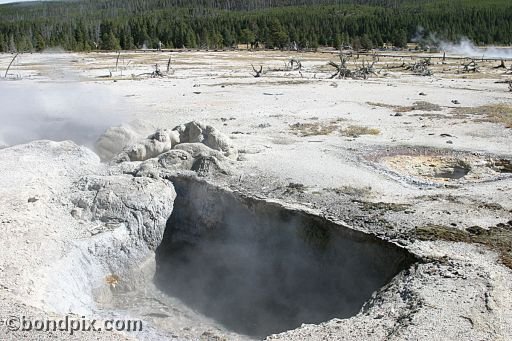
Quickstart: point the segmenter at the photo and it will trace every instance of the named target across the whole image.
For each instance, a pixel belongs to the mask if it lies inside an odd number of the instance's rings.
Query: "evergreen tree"
[[[195,48],[197,47],[196,36],[192,30],[188,30],[186,36],[185,42],[185,46],[188,48]]]
[[[241,31],[240,38],[240,42],[247,44],[247,48],[249,48],[249,44],[251,44],[255,42],[255,35],[253,31],[247,28],[245,28]]]
[[[373,43],[370,38],[368,34],[364,34],[361,38],[360,40],[360,44],[363,49],[368,50],[372,49],[373,47]]]
[[[396,31],[393,38],[393,45],[397,47],[403,48],[407,47],[407,35],[405,31],[406,30],[401,29],[401,30]]]
[[[14,40],[14,36],[12,33],[9,37],[8,51],[11,52],[17,52],[17,49],[16,44]]]
[[[8,49],[7,44],[5,38],[6,37],[2,34],[0,34],[0,52],[7,52]]]
[[[362,48],[361,40],[360,37],[357,36],[352,39],[352,48],[356,51],[360,51]]]
[[[108,32],[110,33],[104,33],[101,40],[101,45],[100,45],[102,50],[120,50],[121,48],[120,43],[118,39],[112,31]]]
[[[46,44],[43,37],[39,32],[36,36],[36,41],[35,45],[36,51],[38,51],[39,52],[44,50],[46,46]]]
[[[270,32],[270,37],[268,41],[269,47],[276,47],[281,49],[287,44],[288,40],[288,35],[284,30],[279,20],[276,17],[270,24],[269,30]]]

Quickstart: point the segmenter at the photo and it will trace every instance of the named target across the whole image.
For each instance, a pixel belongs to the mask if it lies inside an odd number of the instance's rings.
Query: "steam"
[[[119,124],[126,120],[123,108],[118,99],[110,93],[106,87],[95,84],[89,84],[76,82],[56,83],[38,83],[31,81],[20,80],[22,81],[0,81],[0,146],[13,145],[41,139],[47,139],[56,141],[71,140],[78,144],[92,147],[96,139],[110,126]]]
[[[421,27],[418,27],[417,31],[412,40],[413,42],[417,42],[420,46],[426,48],[433,47],[450,54],[454,54],[460,56],[478,58],[508,59],[512,59],[512,47],[497,47],[495,46],[479,47],[467,37],[463,37],[456,42],[452,42],[439,38],[436,33],[427,33],[425,29]]]
[[[467,38],[463,38],[457,43],[452,43],[444,41],[441,41],[439,45],[441,50],[445,51],[449,53],[460,55],[468,57],[481,57],[485,58],[506,59],[512,59],[512,48],[505,48],[492,46],[484,48],[477,47],[472,41]]]

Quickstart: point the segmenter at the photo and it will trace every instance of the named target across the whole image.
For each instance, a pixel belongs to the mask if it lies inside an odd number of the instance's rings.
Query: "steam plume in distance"
[[[433,47],[448,53],[466,57],[481,58],[508,59],[512,59],[512,46],[506,47],[489,46],[483,47],[479,47],[472,41],[469,38],[465,37],[460,38],[457,42],[452,42],[439,38],[437,34],[432,32],[428,33],[423,27],[418,27],[415,35],[411,41],[418,43],[420,47],[426,48]]]

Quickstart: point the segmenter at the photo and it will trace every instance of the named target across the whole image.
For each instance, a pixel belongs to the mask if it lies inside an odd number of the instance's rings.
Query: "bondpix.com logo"
[[[107,320],[87,319],[84,315],[79,318],[67,316],[62,319],[58,319],[32,318],[24,316],[11,315],[5,318],[0,318],[0,328],[6,331],[7,333],[20,331],[25,332],[65,332],[71,335],[80,332],[109,332],[113,331],[134,332],[142,332],[143,324],[141,320],[114,319]]]

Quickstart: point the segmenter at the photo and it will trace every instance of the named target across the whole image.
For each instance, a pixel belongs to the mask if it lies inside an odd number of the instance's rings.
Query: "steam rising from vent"
[[[462,37],[458,42],[452,42],[445,40],[439,38],[436,33],[427,33],[424,28],[418,27],[417,31],[412,41],[418,43],[421,48],[429,48],[434,47],[451,54],[454,54],[467,57],[471,57],[503,59],[512,59],[512,47],[497,47],[493,46],[481,47],[476,46],[475,43],[466,37]]]
[[[463,38],[457,43],[452,43],[444,41],[441,41],[439,45],[441,50],[454,54],[470,57],[481,57],[488,58],[505,59],[512,58],[512,48],[506,48],[492,47],[480,48],[475,45],[472,41],[467,38]]]
[[[90,147],[102,132],[109,127],[126,121],[125,111],[117,99],[111,95],[107,88],[100,89],[97,84],[91,85],[75,82],[70,82],[53,84],[22,81],[0,81],[0,146],[19,144],[41,139],[47,139],[56,141],[71,140],[79,144]]]

